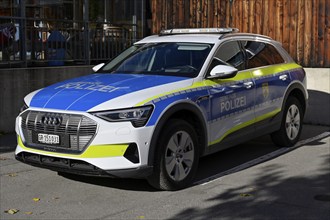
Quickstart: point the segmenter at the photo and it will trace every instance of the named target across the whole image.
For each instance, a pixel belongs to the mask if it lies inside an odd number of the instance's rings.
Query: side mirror
[[[96,72],[100,69],[105,65],[105,63],[101,63],[93,67],[92,68],[93,71]]]
[[[238,71],[236,68],[230,66],[224,65],[217,65],[211,70],[210,74],[211,75],[207,77],[209,78],[213,78],[226,79],[235,77]]]

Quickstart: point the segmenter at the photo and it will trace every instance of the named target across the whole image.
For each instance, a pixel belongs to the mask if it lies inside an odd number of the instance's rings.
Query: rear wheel
[[[160,136],[158,143],[158,148],[155,159],[153,175],[148,178],[148,181],[153,187],[164,190],[177,190],[185,187],[191,183],[196,172],[198,164],[199,150],[198,146],[197,135],[194,129],[190,124],[183,120],[177,119],[171,119],[166,125]]]
[[[298,142],[301,133],[302,127],[303,113],[303,109],[301,104],[299,100],[295,97],[291,96],[287,100],[282,120],[280,130],[271,134],[272,141],[277,145],[283,147],[291,147]]]

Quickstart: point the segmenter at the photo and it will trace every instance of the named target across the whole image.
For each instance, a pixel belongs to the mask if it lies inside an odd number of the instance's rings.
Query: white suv
[[[175,190],[185,187],[191,183],[197,170],[199,158],[265,134],[270,134],[276,145],[287,147],[293,146],[299,139],[308,96],[306,88],[306,77],[303,68],[295,63],[279,43],[266,36],[243,33],[231,28],[212,28],[210,29],[175,29],[163,31],[158,35],[148,37],[136,43],[108,63],[96,66],[97,73],[61,82],[31,93],[24,98],[25,105],[16,121],[16,130],[18,137],[18,145],[15,153],[18,160],[33,165],[59,171],[87,175],[139,178],[147,178],[150,184],[158,189]]]

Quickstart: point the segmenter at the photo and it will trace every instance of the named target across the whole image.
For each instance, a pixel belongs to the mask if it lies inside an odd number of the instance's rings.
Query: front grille
[[[28,147],[47,150],[51,151],[71,153],[81,153],[88,145],[92,139],[95,135],[97,127],[97,123],[93,120],[85,116],[81,115],[73,114],[55,113],[36,111],[25,111],[21,116],[21,126],[23,133],[25,143]],[[57,144],[50,144],[40,143],[38,140],[38,135],[41,134],[58,135],[61,141]]]

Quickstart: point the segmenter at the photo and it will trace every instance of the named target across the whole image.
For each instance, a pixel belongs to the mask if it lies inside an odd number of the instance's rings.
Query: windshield
[[[175,43],[163,43],[139,45],[135,45],[126,50],[125,51],[102,68],[99,72],[123,73],[144,74],[165,75],[193,77],[197,76],[204,62],[212,47],[210,44],[192,43]]]

